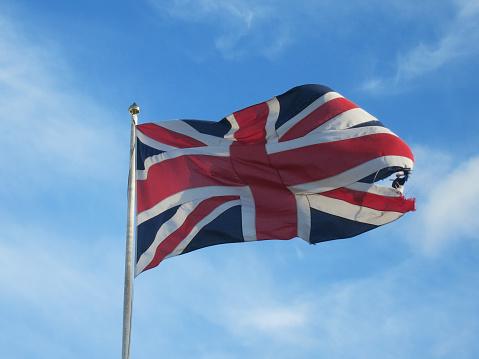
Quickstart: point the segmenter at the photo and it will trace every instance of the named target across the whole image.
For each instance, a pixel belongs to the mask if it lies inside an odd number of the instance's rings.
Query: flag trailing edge
[[[405,199],[400,188],[381,186],[374,183],[400,171],[410,172],[414,165],[414,157],[408,145],[375,118],[330,88],[319,85],[302,85],[272,99],[235,112],[218,122],[194,120],[172,120],[138,125],[136,132],[137,160],[137,230],[135,276],[158,265],[164,259],[212,245],[272,239],[289,239],[299,237],[312,244],[330,240],[352,237],[398,219],[405,213],[414,210],[414,199]]]

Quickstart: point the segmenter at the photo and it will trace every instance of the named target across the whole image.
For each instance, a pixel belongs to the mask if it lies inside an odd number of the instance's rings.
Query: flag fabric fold
[[[413,170],[414,158],[409,147],[378,120],[330,88],[319,85],[302,85],[267,101],[236,112],[218,122],[194,120],[173,120],[137,125],[137,239],[135,275],[156,266],[164,259],[212,245],[272,239],[288,240],[298,236],[310,243],[352,237],[398,219],[406,212],[414,210],[414,200],[405,198],[399,189],[377,185],[373,183],[401,170]]]

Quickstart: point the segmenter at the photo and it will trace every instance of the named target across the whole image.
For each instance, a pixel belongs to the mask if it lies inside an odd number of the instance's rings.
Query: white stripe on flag
[[[267,119],[267,122],[265,126],[266,136],[266,141],[271,143],[278,142],[278,136],[275,128],[276,122],[278,118],[280,110],[280,106],[279,102],[276,97],[266,102],[267,106],[268,104],[269,111]]]
[[[201,229],[211,222],[220,215],[227,210],[235,206],[240,205],[240,200],[234,200],[222,204],[214,209],[213,211],[196,224],[190,232],[180,243],[174,250],[171,254],[167,255],[164,259],[181,254],[191,242]]]
[[[294,126],[304,118],[309,115],[321,106],[330,101],[337,98],[344,98],[339,93],[335,92],[328,92],[313,102],[297,115],[293,117],[280,127],[277,131],[279,138],[280,138]]]
[[[413,164],[412,160],[406,157],[398,156],[382,156],[364,163],[358,166],[343,172],[337,175],[320,180],[298,185],[287,187],[295,194],[311,194],[329,191],[342,187],[346,187],[384,168],[391,166],[396,166],[406,168],[412,168]],[[398,195],[393,195],[393,191],[389,191],[391,197],[394,197]]]
[[[307,195],[311,205],[311,208],[333,215],[355,221],[369,224],[379,226],[389,223],[401,217],[403,213],[391,211],[381,211],[365,207],[352,204],[345,201],[320,195]]]
[[[374,184],[365,183],[357,182],[352,184],[344,187],[353,190],[363,192],[367,192],[373,194],[379,195],[385,197],[400,197],[401,193],[397,190],[391,187],[382,186]]]
[[[298,195],[300,196],[295,196],[297,205],[297,219],[298,231],[297,236],[310,243],[311,227],[311,217],[310,204],[306,195]]]
[[[232,115],[228,115],[226,118],[230,123],[231,124],[231,128],[229,132],[224,136],[224,138],[232,141],[236,141],[236,139],[234,136],[235,132],[239,129],[239,125],[236,120],[234,114],[230,114]]]
[[[213,197],[234,195],[235,196],[240,196],[247,195],[251,192],[247,186],[238,187],[218,186],[211,186],[207,187],[201,187],[189,189],[176,193],[160,202],[151,208],[142,212],[137,215],[137,226],[171,208],[188,202],[202,200]]]
[[[139,140],[146,145],[147,145],[153,148],[163,151],[167,151],[176,149],[176,147],[170,146],[154,140],[144,134],[137,128],[136,131],[136,135]]]
[[[140,257],[135,267],[135,275],[137,275],[143,271],[153,259],[157,248],[161,242],[178,229],[184,222],[188,216],[198,205],[202,201],[197,201],[195,202],[189,202],[181,206],[172,218],[171,218],[162,225],[156,234],[155,238],[153,242],[150,246]]]
[[[267,153],[272,154],[276,153],[313,145],[357,138],[370,135],[379,134],[389,134],[396,137],[398,137],[388,129],[384,127],[372,126],[374,127],[363,127],[345,130],[339,130],[323,132],[318,131],[317,129],[300,138],[288,141],[277,143],[268,143],[266,146]]]
[[[342,113],[336,116],[327,122],[317,128],[315,131],[326,131],[343,130],[366,122],[375,121],[379,122],[378,119],[371,115],[367,112],[360,108],[353,108]]]
[[[230,140],[227,146],[211,146],[199,147],[191,148],[179,149],[174,148],[173,150],[155,155],[148,158],[144,161],[145,170],[137,170],[137,180],[146,180],[147,178],[148,171],[151,166],[155,165],[164,161],[176,158],[183,156],[194,155],[206,155],[220,157],[226,157],[230,156],[230,152],[229,148]]]
[[[231,142],[224,139],[225,138],[215,136],[200,132],[186,122],[182,120],[166,120],[168,121],[155,122],[154,124],[158,126],[187,136],[204,143],[206,145],[211,146],[215,146],[221,144],[227,144]]]
[[[243,235],[245,242],[255,241],[257,240],[256,227],[256,208],[253,196],[250,187],[245,187],[241,196],[242,226]]]

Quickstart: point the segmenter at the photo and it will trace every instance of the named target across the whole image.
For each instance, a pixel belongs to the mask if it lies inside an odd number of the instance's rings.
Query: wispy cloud
[[[173,1],[155,0],[149,0],[153,5],[170,16],[187,22],[206,25],[214,29],[214,43],[218,51],[227,59],[240,59],[247,55],[273,56],[281,51],[291,40],[289,33],[288,24],[281,9],[282,4],[273,1],[235,0],[222,1],[218,0],[177,0]]]
[[[413,48],[406,52],[398,53],[396,61],[396,71],[395,75],[388,76],[377,78],[372,78],[364,82],[361,89],[373,92],[382,92],[386,90],[395,91],[409,81],[422,76],[430,72],[436,71],[453,62],[477,54],[479,50],[474,44],[479,43],[479,7],[476,0],[457,0],[450,2],[454,5],[455,11],[450,18],[450,22],[445,24],[439,19],[435,26],[437,32],[441,32],[444,34],[435,41],[422,40]]]
[[[72,234],[64,235],[31,223],[27,226],[21,220],[1,221],[0,239],[0,261],[3,269],[0,275],[0,284],[2,288],[2,296],[0,302],[4,311],[2,318],[2,336],[0,340],[5,358],[49,358],[53,355],[60,355],[65,358],[73,358],[82,353],[86,356],[109,356],[108,351],[119,351],[117,343],[121,336],[122,252],[119,248],[110,248],[108,238],[98,238],[87,246],[83,246],[84,241]],[[112,324],[119,329],[111,331]],[[28,345],[24,345],[27,337]]]
[[[415,224],[411,226],[411,237],[415,238],[414,243],[415,248],[419,244],[421,249],[426,253],[435,255],[450,247],[458,240],[479,239],[479,223],[476,215],[479,211],[479,188],[476,183],[479,176],[479,155],[462,159],[440,151],[423,147],[415,149],[418,170],[413,173],[413,182],[415,186],[412,190],[418,194],[418,210],[413,219]]]
[[[448,31],[437,43],[429,44],[421,43],[415,48],[405,55],[399,55],[398,60],[398,67],[395,82],[406,81],[424,74],[428,72],[436,70],[456,59],[477,53],[478,49],[470,45],[479,42],[479,8],[470,6],[471,0],[462,4]]]
[[[97,356],[107,348],[114,348],[121,335],[121,329],[112,334],[108,320],[114,322],[120,329],[121,316],[121,288],[122,254],[121,247],[108,248],[109,238],[101,238],[101,229],[87,239],[76,233],[76,229],[85,229],[85,217],[76,212],[69,213],[69,217],[81,223],[76,227],[71,225],[65,233],[59,220],[62,210],[51,205],[56,199],[63,198],[75,212],[86,208],[76,208],[75,201],[84,188],[105,185],[108,176],[118,174],[118,160],[113,164],[107,159],[117,156],[121,147],[110,115],[93,100],[75,89],[75,77],[72,70],[64,63],[60,46],[48,39],[39,38],[35,41],[22,29],[21,24],[0,15],[0,99],[2,134],[0,141],[0,171],[2,178],[0,213],[0,262],[3,269],[0,275],[2,291],[1,305],[5,313],[2,317],[2,337],[0,341],[4,358],[46,358],[57,355],[70,359],[82,353],[86,356]]]
[[[106,178],[106,172],[100,170],[104,165],[104,156],[113,156],[118,154],[120,148],[116,131],[113,126],[112,117],[92,99],[76,90],[73,72],[62,60],[61,51],[55,43],[47,39],[32,42],[19,25],[8,20],[4,17],[0,17],[0,101],[3,135],[0,141],[0,149],[3,154],[0,158],[1,167],[12,169],[21,163],[22,175],[11,185],[34,179],[34,183],[40,184],[46,180],[52,180],[51,175],[58,175],[81,178]],[[103,158],[97,155],[103,153]]]
[[[340,358],[348,357],[363,358],[380,357],[387,353],[395,353],[389,357],[405,358],[419,355],[423,357],[446,357],[457,352],[460,358],[467,358],[478,348],[474,335],[478,323],[468,314],[478,308],[475,299],[479,289],[470,286],[470,281],[479,278],[462,278],[462,271],[458,269],[437,286],[429,278],[429,273],[455,264],[424,259],[421,255],[406,259],[397,265],[385,265],[382,270],[331,283],[325,278],[320,281],[321,271],[308,272],[301,261],[297,263],[303,270],[302,280],[293,276],[273,278],[273,273],[281,271],[268,266],[277,262],[264,258],[260,259],[252,252],[242,251],[238,254],[231,247],[222,253],[227,256],[211,264],[211,256],[178,257],[178,264],[169,263],[160,269],[161,273],[141,278],[136,298],[142,297],[135,314],[143,317],[137,324],[139,329],[155,322],[156,328],[144,337],[136,336],[136,347],[156,347],[150,340],[161,337],[165,352],[176,346],[168,343],[169,333],[178,330],[183,316],[200,318],[211,331],[187,336],[191,346],[198,348],[207,348],[206,352],[229,358],[258,357],[265,358],[317,357]],[[157,322],[152,318],[160,318],[174,324],[170,326]],[[221,335],[222,341],[214,341],[216,329]],[[465,298],[460,308],[456,307],[458,298]],[[166,309],[170,306],[178,311],[174,315]],[[229,350],[231,342],[236,343],[234,352]],[[178,353],[178,357],[188,357],[188,353]],[[161,308],[155,305],[159,297],[162,304]],[[171,274],[176,278],[167,279]],[[167,294],[164,288],[170,288]]]

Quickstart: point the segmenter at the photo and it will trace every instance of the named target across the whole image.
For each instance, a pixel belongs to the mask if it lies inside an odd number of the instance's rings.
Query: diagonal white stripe
[[[353,190],[363,192],[367,192],[373,194],[379,195],[385,197],[401,197],[401,192],[391,187],[382,186],[374,184],[365,183],[357,182],[352,184],[344,187]]]
[[[212,146],[191,148],[181,149],[174,149],[170,151],[161,153],[150,157],[145,160],[144,164],[145,170],[137,170],[137,180],[147,180],[148,171],[152,166],[167,160],[177,158],[182,156],[195,155],[206,155],[220,157],[226,157],[230,156],[229,144],[228,146],[220,145],[222,146]]]
[[[163,151],[167,151],[176,149],[176,147],[170,146],[154,140],[147,136],[137,129],[136,130],[136,134],[138,139],[143,143],[153,148]]]
[[[206,145],[211,146],[215,146],[223,143],[224,144],[231,143],[223,138],[203,133],[198,131],[187,123],[181,120],[175,119],[177,120],[170,120],[157,122],[153,123],[158,126],[187,136],[204,143]]]
[[[380,226],[391,222],[401,217],[404,213],[389,211],[381,211],[352,204],[342,200],[327,197],[320,195],[308,195],[308,199],[310,202],[312,208],[323,212],[354,221]]]
[[[378,119],[371,115],[367,112],[360,108],[353,108],[342,113],[336,116],[320,126],[314,132],[331,131],[345,129],[358,125],[362,123],[373,121],[378,121]]]
[[[173,217],[164,223],[160,228],[157,233],[153,242],[149,248],[140,257],[135,267],[135,273],[141,273],[146,267],[153,259],[156,251],[156,249],[161,242],[179,228],[184,222],[190,213],[198,206],[201,201],[193,201],[184,204],[180,207]]]
[[[192,230],[181,242],[174,250],[172,253],[165,257],[165,259],[181,254],[201,229],[211,222],[221,214],[230,208],[241,204],[241,200],[234,200],[225,203],[217,207],[207,216],[197,223]]]
[[[342,98],[343,96],[336,92],[328,92],[316,100],[298,114],[289,120],[279,128],[278,127],[277,131],[279,138],[280,138],[294,126],[304,118],[313,112],[318,108],[328,102],[336,98]]]
[[[139,275],[149,264],[153,259],[158,247],[166,238],[177,230],[184,223],[188,216],[202,201],[202,200],[185,203],[181,206],[173,217],[162,225],[158,231],[152,244],[140,257],[135,266],[135,276]],[[228,209],[240,204],[240,200],[234,200],[222,204],[216,208],[209,214],[195,225],[188,235],[183,239],[173,252],[164,258],[165,259],[182,253],[187,246],[200,230],[222,213]]]
[[[356,138],[376,134],[389,134],[397,137],[395,134],[385,127],[374,126],[372,127],[364,127],[349,129],[329,131],[323,132],[317,129],[300,138],[288,141],[277,143],[270,143],[265,146],[268,154],[276,153],[323,143],[326,143]]]
[[[242,199],[252,195],[249,187],[245,186],[239,187],[217,186],[209,186],[207,187],[202,187],[190,189],[176,193],[160,202],[153,207],[138,214],[137,217],[137,225],[139,225],[151,218],[152,218],[169,209],[182,204],[193,201],[202,200],[212,197],[233,195],[240,196]]]

